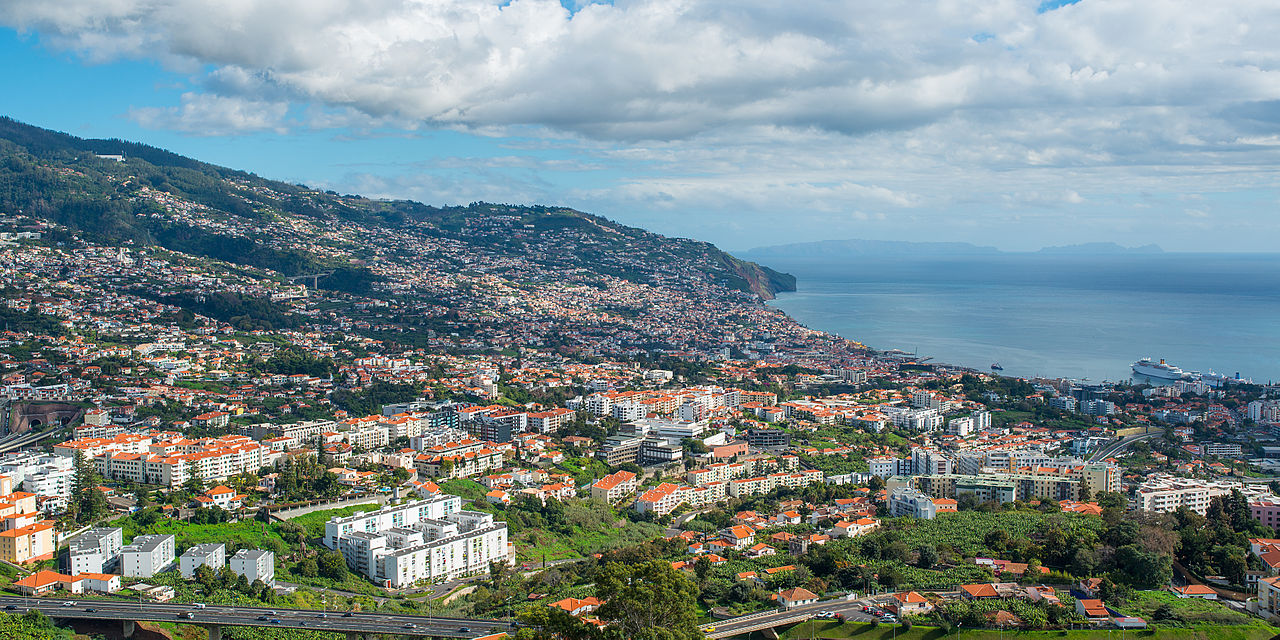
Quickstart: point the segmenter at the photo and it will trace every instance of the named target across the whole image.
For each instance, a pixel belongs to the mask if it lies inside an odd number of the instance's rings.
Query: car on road
[[[836,616],[835,612],[828,610],[820,611],[816,616],[817,618],[822,619],[834,619]]]
[[[15,610],[17,609],[16,605],[10,604],[3,607],[7,610]]]
[[[472,630],[468,627],[460,627],[459,632],[464,633],[468,633]]]
[[[895,615],[889,614],[883,617],[882,621],[888,623],[896,623],[897,619]]]
[[[416,628],[416,625],[413,623],[404,623],[401,628],[411,629]]]
[[[262,615],[257,617],[258,622],[259,621],[267,621],[269,620],[268,616],[264,615]]]
[[[193,612],[189,611],[178,614],[178,619],[192,619],[194,616]]]
[[[192,603],[192,606],[197,609],[205,609],[206,605],[202,603]]]
[[[281,622],[278,618],[274,618],[269,621],[272,624],[281,624]]]
[[[323,619],[328,617],[327,613],[320,613],[314,617],[319,618]]]
[[[84,612],[95,613],[98,611],[94,608],[86,608]]]
[[[59,606],[64,607],[73,607],[75,603],[70,601],[65,601],[67,602],[64,602]]]
[[[343,613],[342,617],[346,618],[350,618],[353,617],[353,612],[348,611]]]

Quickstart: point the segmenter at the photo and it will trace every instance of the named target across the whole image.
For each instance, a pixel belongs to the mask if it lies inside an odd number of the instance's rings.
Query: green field
[[[660,536],[663,530],[660,526],[648,523],[629,523],[621,527],[612,527],[595,530],[579,529],[571,535],[565,535],[540,529],[528,529],[512,534],[511,538],[517,545],[518,560],[535,562],[584,557],[590,554],[641,543]]]
[[[307,531],[307,535],[312,538],[317,538],[323,536],[325,523],[335,516],[340,517],[351,515],[358,512],[372,511],[382,507],[378,504],[363,504],[327,510],[317,511],[288,519],[289,521],[303,526]]]
[[[181,550],[196,544],[215,542],[239,545],[244,548],[259,548],[273,550],[278,554],[289,547],[276,531],[275,526],[252,520],[243,520],[238,522],[200,525],[178,520],[163,518],[146,527],[140,527],[129,516],[108,523],[108,526],[122,527],[125,540],[130,540],[135,536],[145,534],[174,534],[178,549]]]
[[[842,624],[834,621],[814,621],[812,625],[807,622],[796,625],[779,634],[781,640],[798,640],[804,638],[830,638],[834,639],[855,638],[862,640],[939,640],[943,638],[950,640],[1122,640],[1127,637],[1136,640],[1268,640],[1276,635],[1280,630],[1260,623],[1233,626],[1205,625],[1190,628],[1156,627],[1145,630],[1123,631],[1115,630],[1037,631],[1003,631],[991,629],[963,629],[949,635],[942,628],[917,626],[904,633],[898,625],[884,625],[874,626],[863,623]],[[764,637],[757,633],[752,638]]]
[[[464,499],[477,500],[484,500],[488,490],[486,487],[473,480],[462,478],[455,478],[439,484],[441,492],[447,494],[456,495]]]
[[[1188,626],[1203,624],[1228,625],[1245,625],[1255,620],[1248,615],[1230,609],[1218,602],[1193,598],[1179,598],[1168,591],[1140,591],[1134,593],[1125,606],[1119,608],[1125,613],[1141,617],[1149,621],[1156,621],[1155,611],[1166,604],[1172,611],[1174,620],[1168,621]]]

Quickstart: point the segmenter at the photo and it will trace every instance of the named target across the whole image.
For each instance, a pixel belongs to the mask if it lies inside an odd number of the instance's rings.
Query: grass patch
[[[204,543],[224,543],[231,547],[268,549],[280,555],[290,549],[290,545],[285,542],[276,530],[275,526],[252,520],[244,520],[237,522],[200,525],[173,519],[161,519],[148,526],[141,527],[128,516],[110,522],[107,526],[122,527],[126,541],[143,534],[174,534],[179,551],[194,545]]]
[[[1256,620],[1246,614],[1230,609],[1218,601],[1193,598],[1179,598],[1168,591],[1140,591],[1133,594],[1122,610],[1126,613],[1144,618],[1150,622],[1154,621],[1156,610],[1166,605],[1172,610],[1174,622],[1189,626],[1204,624],[1227,625],[1246,625]],[[1167,621],[1161,620],[1162,625]]]
[[[475,500],[484,500],[488,490],[482,485],[475,481],[464,478],[455,478],[439,484],[440,489],[442,493],[456,495],[464,499]]]
[[[333,517],[345,517],[360,512],[373,511],[382,507],[376,503],[365,504],[354,505],[333,509],[317,511],[290,518],[289,521],[303,526],[307,531],[308,536],[312,538],[323,537],[326,523]]]

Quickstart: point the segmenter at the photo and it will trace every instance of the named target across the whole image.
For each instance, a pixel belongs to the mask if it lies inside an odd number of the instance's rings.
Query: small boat
[[[990,365],[991,370],[998,371],[1002,371],[1004,368],[998,363],[994,363]]]

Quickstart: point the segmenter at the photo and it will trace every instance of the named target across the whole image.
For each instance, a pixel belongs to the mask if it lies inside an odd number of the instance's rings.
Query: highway
[[[26,432],[19,434],[12,434],[0,439],[0,453],[6,452],[19,449],[33,445],[45,439],[57,434],[61,433],[64,427],[58,427],[42,432]]]
[[[513,629],[513,624],[507,621],[419,616],[379,612],[369,613],[323,612],[315,610],[276,609],[211,605],[201,610],[190,604],[143,603],[117,600],[66,600],[2,596],[0,605],[5,613],[20,614],[35,608],[51,618],[134,621],[160,621],[211,626],[244,626],[311,630],[355,634],[386,634],[404,636],[474,639],[496,637]]]
[[[1089,462],[1097,462],[1116,454],[1126,449],[1134,443],[1140,440],[1148,439],[1163,436],[1163,432],[1154,432],[1126,437],[1108,444],[1089,458]]]
[[[847,621],[869,622],[875,618],[861,610],[864,605],[873,605],[877,602],[871,598],[864,598],[859,600],[827,600],[786,610],[778,610],[711,622],[703,627],[708,638],[715,639],[725,638],[773,627],[806,621],[820,612],[827,611],[844,615]]]

